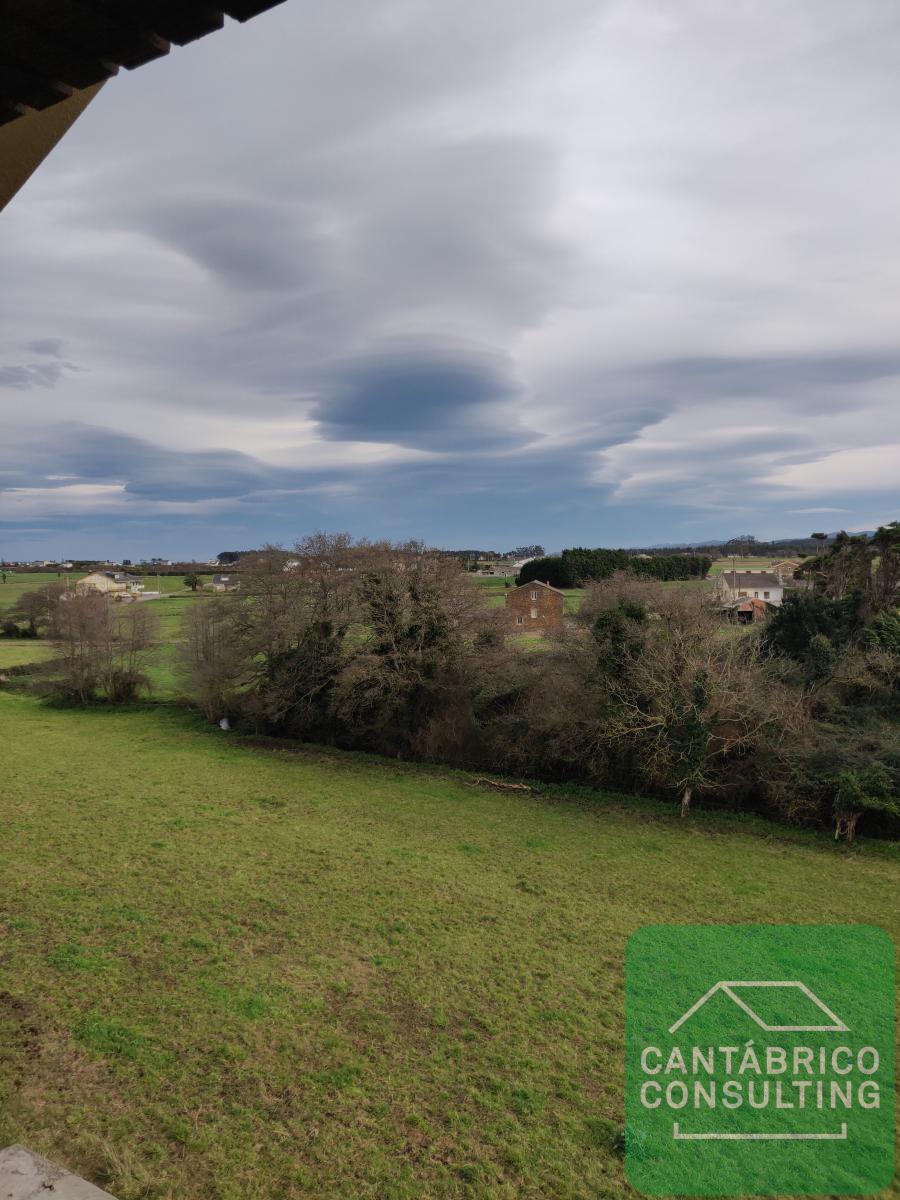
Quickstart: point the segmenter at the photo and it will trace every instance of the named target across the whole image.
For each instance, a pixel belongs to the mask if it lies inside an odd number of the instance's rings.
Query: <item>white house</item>
[[[756,571],[746,570],[731,571],[726,569],[719,577],[717,585],[721,602],[725,605],[736,601],[757,599],[776,607],[782,605],[784,594],[784,584],[781,576],[769,571],[760,570]]]

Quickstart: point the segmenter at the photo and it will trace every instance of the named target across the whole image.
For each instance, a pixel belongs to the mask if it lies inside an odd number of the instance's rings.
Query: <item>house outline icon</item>
[[[745,981],[723,980],[716,983],[687,1010],[668,1030],[670,1034],[674,1033],[687,1021],[716,993],[722,992],[752,1019],[765,1032],[849,1032],[849,1027],[831,1010],[801,981],[777,981],[767,980]],[[738,993],[738,989],[749,988],[796,988],[830,1019],[830,1023],[815,1025],[773,1025],[766,1023]]]

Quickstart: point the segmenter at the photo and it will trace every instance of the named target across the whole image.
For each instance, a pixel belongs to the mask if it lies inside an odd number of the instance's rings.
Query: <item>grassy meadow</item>
[[[15,603],[23,592],[32,591],[48,585],[68,585],[72,587],[89,572],[83,570],[57,573],[56,571],[38,572],[16,572],[8,569],[6,583],[0,583],[0,615]],[[159,586],[163,595],[191,595],[190,590],[184,586],[184,575],[179,574],[175,576],[159,576]],[[147,591],[157,591],[157,576],[147,575],[142,577]],[[213,576],[211,572],[200,576],[205,588],[210,589]]]
[[[211,575],[202,577],[205,588],[193,593],[183,585],[183,576],[159,577],[164,600],[149,602],[158,621],[158,646],[148,667],[155,699],[173,699],[178,691],[175,668],[176,645],[181,633],[183,619],[189,605],[202,602],[211,595]],[[53,657],[53,644],[44,639],[9,639],[0,637],[0,669],[45,661]],[[66,581],[65,572],[59,578],[55,572],[8,574],[6,584],[0,584],[0,619],[23,592]],[[156,590],[156,576],[146,576],[146,590]],[[85,573],[69,573],[68,579],[71,586]]]
[[[132,709],[56,709],[9,691],[0,693],[3,769],[0,856],[0,1145],[19,1141],[83,1174],[124,1200],[287,1200],[295,1198],[611,1198],[630,1194],[615,1138],[622,1123],[623,950],[632,931],[653,922],[878,922],[900,936],[897,847],[870,843],[838,848],[827,838],[734,817],[703,814],[681,823],[665,805],[628,798],[498,793],[475,787],[464,774],[331,751],[255,749],[164,703]]]
[[[67,576],[65,572],[59,574],[55,571],[47,572],[19,573],[7,569],[5,582],[0,582],[0,618],[4,611],[13,606],[24,592],[34,591],[49,585],[55,586],[66,583]],[[69,584],[73,584],[84,573],[68,573]]]

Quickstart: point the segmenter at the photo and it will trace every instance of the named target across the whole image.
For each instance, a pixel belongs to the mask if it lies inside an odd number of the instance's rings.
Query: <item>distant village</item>
[[[703,547],[653,547],[629,550],[571,550],[547,557],[543,544],[522,545],[505,552],[485,550],[428,550],[424,553],[458,559],[460,571],[493,588],[502,588],[507,630],[512,634],[545,634],[560,630],[580,602],[574,597],[592,580],[607,577],[620,570],[674,584],[703,584],[708,591],[710,606],[735,624],[750,624],[764,620],[770,611],[782,605],[787,594],[810,587],[801,570],[812,546],[821,551],[826,534],[792,543],[761,543],[749,536]],[[221,594],[240,591],[242,571],[249,569],[258,551],[224,551],[204,561],[178,561],[162,557],[117,562],[77,559],[13,561],[0,563],[4,583],[8,574],[56,573],[62,595],[104,594],[119,602],[148,601],[170,597],[183,589],[162,588],[162,577],[183,576],[184,589]],[[764,547],[774,551],[786,544],[799,552],[790,556],[760,554]],[[283,570],[294,571],[301,564],[285,550]]]

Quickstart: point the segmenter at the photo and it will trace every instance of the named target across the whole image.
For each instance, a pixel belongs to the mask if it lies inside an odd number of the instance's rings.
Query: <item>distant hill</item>
[[[815,553],[822,543],[808,536],[767,540],[759,540],[750,535],[720,539],[707,539],[703,541],[675,543],[671,542],[629,547],[629,551],[655,554],[664,553],[710,553],[716,557],[734,555],[760,557],[794,554],[807,555]],[[874,530],[848,531],[854,536],[873,536]],[[837,537],[839,531],[828,532],[826,545]]]

